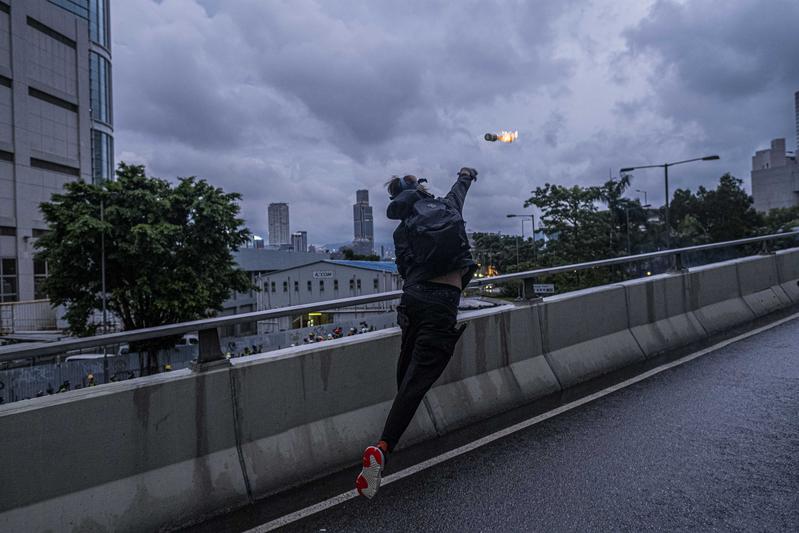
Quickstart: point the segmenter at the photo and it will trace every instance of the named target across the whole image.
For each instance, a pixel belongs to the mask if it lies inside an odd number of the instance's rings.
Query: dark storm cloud
[[[117,158],[145,163],[154,174],[166,177],[195,174],[244,195],[243,212],[249,226],[263,235],[268,202],[290,202],[292,230],[308,229],[311,242],[345,241],[352,236],[351,207],[357,187],[371,190],[378,240],[388,240],[392,224],[383,217],[387,199],[381,185],[390,174],[411,173],[429,177],[434,191],[444,193],[459,166],[478,166],[482,175],[467,204],[466,216],[471,230],[519,231],[503,214],[519,210],[532,189],[546,182],[597,184],[623,166],[692,156],[694,151],[720,151],[723,164],[675,173],[677,185],[713,182],[725,169],[746,177],[750,155],[759,144],[788,130],[792,86],[799,89],[794,58],[799,42],[786,21],[799,19],[795,3],[781,0],[762,13],[756,1],[723,2],[696,0],[687,3],[572,0],[565,1],[355,2],[228,0],[125,0],[114,4],[113,21]],[[519,144],[503,145],[482,142],[482,133],[509,128],[521,131]],[[660,175],[637,173],[634,187],[650,190],[649,201],[659,201]]]
[[[748,161],[756,148],[765,148],[769,138],[788,137],[788,145],[793,144],[792,95],[799,87],[799,64],[796,53],[799,48],[799,3],[793,0],[777,0],[766,2],[755,0],[722,1],[718,0],[695,0],[690,2],[658,1],[647,16],[634,28],[626,32],[630,55],[652,62],[651,82],[654,96],[650,106],[676,125],[694,125],[701,134],[689,136],[696,146],[721,153],[727,169],[748,180]],[[621,112],[636,113],[643,109],[640,101],[620,107]]]

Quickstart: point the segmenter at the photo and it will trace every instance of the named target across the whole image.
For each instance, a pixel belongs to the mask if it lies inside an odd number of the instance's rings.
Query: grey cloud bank
[[[251,230],[265,233],[267,203],[283,201],[291,204],[292,230],[307,229],[310,243],[338,241],[351,237],[351,206],[357,188],[369,188],[375,211],[376,240],[388,240],[392,226],[383,216],[387,199],[380,186],[391,174],[413,173],[429,177],[434,190],[443,193],[461,165],[478,167],[482,178],[474,188],[465,213],[471,229],[514,232],[519,228],[503,214],[518,211],[532,189],[546,182],[597,184],[622,167],[719,152],[723,161],[680,170],[674,178],[678,187],[711,183],[726,170],[746,179],[751,154],[774,136],[787,136],[792,145],[792,93],[799,88],[795,50],[799,49],[799,4],[789,1],[587,2],[309,2],[125,0],[113,4],[117,159],[147,164],[150,173],[165,177],[194,174],[244,194],[243,213]],[[663,201],[659,173],[636,173],[634,187],[648,190],[651,201]],[[482,142],[483,132],[509,128],[520,130],[519,144],[499,145]]]

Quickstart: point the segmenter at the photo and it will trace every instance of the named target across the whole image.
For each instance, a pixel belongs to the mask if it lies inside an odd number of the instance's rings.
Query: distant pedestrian
[[[471,256],[462,211],[466,195],[478,172],[472,168],[462,168],[449,193],[443,198],[433,197],[415,176],[394,177],[386,184],[391,200],[387,211],[388,219],[401,220],[393,235],[399,273],[404,281],[401,303],[397,308],[398,320],[402,333],[401,347],[397,368],[397,393],[377,444],[366,448],[362,456],[363,469],[356,479],[356,488],[361,495],[372,498],[379,488],[387,456],[395,447],[411,421],[424,396],[447,366],[464,327],[456,328],[458,306],[462,290],[469,282],[478,267]]]

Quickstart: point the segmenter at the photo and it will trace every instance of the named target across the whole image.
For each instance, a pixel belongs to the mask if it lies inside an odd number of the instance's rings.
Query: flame
[[[511,131],[503,131],[497,135],[497,140],[501,142],[510,143],[514,141],[518,138],[518,131]]]

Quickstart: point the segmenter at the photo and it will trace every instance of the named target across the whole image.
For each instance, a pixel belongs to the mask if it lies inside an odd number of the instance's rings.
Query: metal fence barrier
[[[21,332],[26,332],[50,330],[56,330],[56,314],[54,310],[47,299],[30,301],[16,302],[0,303],[0,334],[11,334]]]
[[[228,316],[210,318],[143,329],[120,332],[90,337],[68,339],[50,343],[31,343],[0,347],[0,362],[64,354],[68,351],[92,347],[148,340],[199,332],[199,353],[196,368],[201,369],[207,366],[226,361],[220,347],[218,328],[244,323],[271,319],[313,311],[326,311],[381,301],[398,299],[402,294],[400,290],[369,295],[297,305],[277,309],[251,312]],[[685,255],[703,251],[757,243],[762,243],[761,253],[769,253],[768,243],[774,240],[799,237],[799,231],[787,232],[715,243],[679,248],[560,266],[543,268],[473,280],[466,288],[477,288],[489,284],[520,280],[530,283],[536,278],[556,274],[645,261],[657,258],[671,258],[673,270],[683,270]]]

